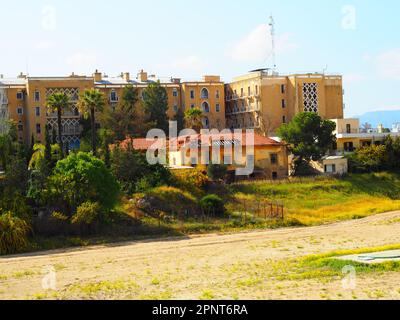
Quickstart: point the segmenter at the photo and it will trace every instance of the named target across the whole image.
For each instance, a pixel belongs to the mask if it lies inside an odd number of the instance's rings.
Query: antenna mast
[[[271,15],[269,19],[269,23],[271,36],[272,46],[272,54],[273,66],[273,70],[277,69],[276,68],[276,60],[275,43],[275,24],[273,16]]]

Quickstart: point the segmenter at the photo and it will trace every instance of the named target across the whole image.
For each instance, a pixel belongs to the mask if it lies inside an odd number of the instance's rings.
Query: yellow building
[[[267,179],[281,179],[288,176],[288,158],[286,145],[282,143],[266,137],[257,134],[247,136],[244,132],[241,137],[239,142],[234,134],[222,134],[199,135],[179,137],[177,141],[177,150],[169,150],[169,165],[176,169],[194,166],[206,166],[204,158],[208,159],[208,163],[221,164],[228,164],[228,171],[234,172],[237,168],[245,168],[249,166],[253,169],[252,174]],[[213,148],[219,145],[219,153],[215,162],[213,162]],[[240,154],[235,154],[235,149],[238,145],[241,150]],[[203,142],[204,138],[207,142]]]
[[[365,146],[375,145],[379,145],[383,143],[387,136],[400,137],[400,132],[385,132],[385,131],[382,125],[377,128],[360,128],[360,123],[359,119],[333,119],[332,121],[336,123],[336,129],[335,133],[337,138],[337,143],[336,150],[338,154],[342,154],[346,152],[352,152],[356,150]]]
[[[202,81],[182,82],[178,78],[160,79],[141,70],[135,79],[131,79],[130,73],[126,72],[117,77],[109,77],[97,71],[90,77],[73,75],[66,77],[30,77],[22,74],[14,79],[6,79],[0,78],[0,90],[2,102],[2,110],[8,109],[7,116],[18,124],[19,141],[29,143],[33,135],[36,142],[44,142],[45,125],[49,125],[50,135],[57,126],[55,114],[47,114],[46,101],[48,95],[55,92],[64,92],[69,96],[73,105],[71,110],[64,112],[62,122],[63,139],[72,149],[79,146],[79,137],[81,132],[80,117],[77,107],[79,96],[85,89],[97,88],[104,93],[109,108],[115,107],[120,101],[124,87],[131,85],[138,89],[139,98],[138,107],[142,107],[143,91],[151,83],[158,81],[165,87],[168,95],[168,107],[167,116],[170,120],[174,119],[179,109],[183,112],[188,108],[195,107],[203,109],[204,114],[203,123],[204,127],[212,129],[225,129],[225,106],[224,85],[219,76],[204,76]]]
[[[343,118],[343,99],[342,76],[331,76],[320,74],[297,74],[285,76],[263,70],[256,70],[246,75],[234,78],[232,82],[226,85],[226,115],[228,128],[253,128],[262,134],[268,136],[275,134],[280,125],[291,121],[296,114],[305,111],[316,112],[325,119],[338,118]]]

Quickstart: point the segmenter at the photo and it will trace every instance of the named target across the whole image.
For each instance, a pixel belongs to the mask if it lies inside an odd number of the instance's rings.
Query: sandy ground
[[[224,235],[210,235],[185,238],[174,238],[157,241],[144,241],[86,248],[45,252],[0,258],[0,299],[196,299],[374,299],[379,298],[400,299],[400,274],[394,272],[361,274],[357,279],[356,287],[352,289],[343,289],[341,279],[321,279],[315,278],[294,280],[278,279],[285,273],[284,262],[288,259],[316,253],[324,253],[339,249],[349,249],[371,247],[400,243],[400,212],[392,212],[361,219],[314,227],[271,230]],[[53,290],[43,290],[43,284],[53,286]],[[52,279],[57,281],[42,281]]]

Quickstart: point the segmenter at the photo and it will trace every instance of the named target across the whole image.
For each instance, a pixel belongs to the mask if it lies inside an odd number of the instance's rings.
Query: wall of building
[[[316,112],[325,119],[338,118],[343,118],[343,99],[342,78],[339,76],[329,76],[314,74],[282,76],[278,75],[270,75],[263,72],[255,72],[244,76],[235,78],[232,83],[226,85],[227,99],[227,123],[230,128],[255,128],[261,133],[267,136],[275,134],[281,124],[290,122],[297,113],[307,111]]]

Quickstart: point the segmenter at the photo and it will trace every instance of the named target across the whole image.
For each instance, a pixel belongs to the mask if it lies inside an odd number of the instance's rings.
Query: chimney
[[[18,79],[26,79],[26,75],[21,72],[18,76]]]
[[[130,73],[129,72],[125,72],[124,74],[123,72],[123,77],[125,81],[129,82],[130,80]]]
[[[145,72],[144,73],[143,68],[138,74],[137,78],[139,82],[147,82],[148,80],[148,76],[147,72]]]
[[[102,73],[100,72],[96,69],[94,74],[93,75],[94,81],[96,82],[100,82],[102,79]]]

